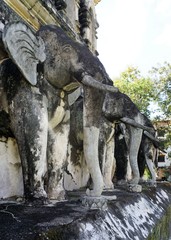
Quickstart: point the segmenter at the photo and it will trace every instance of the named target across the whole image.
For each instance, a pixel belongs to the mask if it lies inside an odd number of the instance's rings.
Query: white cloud
[[[120,0],[112,1],[106,0],[98,4],[102,6],[102,12],[98,15],[97,11],[97,16],[100,26],[98,33],[99,38],[97,42],[98,50],[100,54],[99,56],[107,70],[109,74],[113,76],[118,75],[121,71],[125,70],[128,65],[134,64],[138,55],[142,49],[144,42],[144,38],[143,38],[146,27],[147,22],[146,17],[147,12],[144,4],[144,0],[129,0],[131,1],[124,0]],[[99,17],[103,14],[103,19]],[[103,8],[102,3],[104,6]]]
[[[161,14],[167,16],[167,15],[171,15],[170,9],[171,11],[171,1],[169,0],[158,0],[158,1],[155,11],[157,12],[155,13]]]
[[[171,23],[167,24],[166,24],[160,35],[157,37],[155,42],[157,43],[155,44],[161,45],[165,45],[167,47],[171,47]]]
[[[97,49],[99,52],[99,57],[107,71],[112,78],[119,75],[123,71],[130,65],[137,66],[145,72],[146,72],[158,62],[171,61],[171,0],[102,0],[97,6],[96,10],[98,19],[100,26],[98,32]]]

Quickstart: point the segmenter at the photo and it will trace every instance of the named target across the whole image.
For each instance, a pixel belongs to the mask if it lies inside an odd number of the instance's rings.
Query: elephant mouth
[[[102,109],[102,112],[105,118],[109,121],[113,123],[114,122],[118,120],[120,119],[118,118],[116,118],[115,116],[115,119],[111,113],[106,111],[107,110]]]
[[[78,82],[73,82],[69,84],[67,84],[67,85],[63,87],[63,90],[67,92],[71,92],[75,90],[80,87],[80,83]]]

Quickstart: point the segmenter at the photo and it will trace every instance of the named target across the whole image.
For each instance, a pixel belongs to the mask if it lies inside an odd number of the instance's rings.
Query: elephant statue
[[[83,134],[83,103],[84,99],[81,95],[73,104],[70,109],[70,132],[69,136],[70,150],[70,158],[71,166],[74,166],[73,171],[72,167],[68,166],[67,172],[72,175],[72,179],[75,184],[83,188],[87,183],[90,187],[92,186],[91,179],[86,177],[86,181],[82,181],[85,180],[86,167],[84,163],[84,152],[83,145],[84,141]],[[114,147],[114,133],[115,125],[110,122],[102,116],[99,120],[100,124],[100,129],[98,145],[98,152],[100,169],[103,177],[104,185],[104,189],[112,189],[113,187],[112,177],[115,171]],[[83,180],[77,177],[78,175],[84,178]],[[84,185],[80,186],[81,181]],[[68,171],[69,168],[71,171]]]
[[[125,124],[121,123],[117,123],[116,125],[115,136],[115,149],[116,169],[117,169],[115,174],[117,180],[117,184],[120,185],[124,184],[131,179],[131,174],[132,176],[129,159],[128,153],[129,155],[129,140],[130,138],[129,133],[126,128]],[[154,186],[156,182],[156,162],[158,143],[155,141],[153,141],[149,138],[143,133],[140,146],[139,147],[137,159],[138,159],[138,165],[141,181],[143,181],[142,177],[143,177],[146,164],[151,174],[151,179],[150,181]]]
[[[155,185],[156,183],[156,175],[157,175],[156,171],[157,165],[157,161],[159,145],[158,141],[152,141],[147,135],[143,134],[141,143],[138,154],[138,164],[140,173],[140,177],[142,178],[144,174],[145,166],[147,165],[148,168],[151,176],[151,180],[150,181],[152,185]],[[143,179],[142,180],[143,182]]]
[[[132,184],[138,184],[140,179],[140,174],[138,164],[138,154],[141,142],[142,142],[142,137],[145,136],[143,147],[143,151],[145,155],[146,161],[149,167],[153,173],[153,180],[155,180],[155,174],[152,168],[152,164],[150,159],[149,161],[151,147],[149,146],[153,143],[158,144],[158,140],[155,137],[155,130],[152,124],[146,116],[142,114],[128,96],[119,91],[116,93],[106,93],[103,108],[103,112],[105,116],[109,121],[114,122],[119,120],[125,124],[128,131],[126,141],[128,152],[128,156],[133,176],[130,182]]]
[[[83,128],[84,140],[83,145],[85,157],[91,176],[93,183],[93,190],[87,190],[87,194],[91,196],[100,196],[103,189],[103,178],[100,170],[98,152],[99,131],[100,125],[99,120],[102,114],[102,108],[106,92],[117,92],[117,91],[98,58],[91,53],[87,46],[72,39],[58,26],[50,25],[42,26],[35,34],[26,24],[19,22],[14,22],[5,26],[3,33],[3,43],[9,58],[1,63],[2,95],[1,99],[2,109],[8,112],[11,123],[10,127],[17,141],[22,164],[24,188],[25,197],[28,199],[37,199],[46,198],[48,193],[48,198],[62,198],[64,194],[62,185],[63,177],[63,171],[67,154],[68,137],[70,124],[69,121],[70,110],[68,104],[68,94],[82,84],[84,96],[83,116],[84,122]]]

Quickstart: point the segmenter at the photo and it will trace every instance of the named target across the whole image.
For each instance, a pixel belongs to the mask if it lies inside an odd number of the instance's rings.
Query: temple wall
[[[23,194],[23,183],[22,172],[21,163],[19,155],[18,148],[16,142],[13,138],[8,138],[8,140],[4,142],[4,138],[1,138],[0,141],[0,198],[7,198],[15,196],[22,196]]]
[[[146,240],[159,240],[163,239],[167,240],[171,239],[171,191],[170,184],[161,184],[156,188],[144,189],[142,194],[129,193],[123,190],[115,190],[115,200],[110,200],[111,195],[107,195],[106,209],[102,211],[96,208],[90,210],[86,207],[81,205],[78,201],[74,201],[75,198],[80,200],[80,195],[76,198],[73,194],[69,199],[73,201],[58,202],[54,207],[50,206],[32,207],[26,205],[3,203],[0,204],[5,213],[1,212],[2,218],[0,232],[4,239],[13,239],[17,240],[26,239],[36,239],[43,240],[47,239],[51,240],[55,239],[86,240],[93,240],[97,239],[104,240]]]
[[[95,55],[96,53],[96,29],[98,25],[96,18],[95,7],[95,2],[92,0],[85,1],[79,0],[73,0],[57,1],[61,4],[55,4],[55,1],[51,0],[43,1],[45,0],[39,0],[38,2],[42,7],[39,13],[35,13],[36,9],[30,0],[24,6],[23,1],[18,0],[14,3],[13,0],[9,1],[10,7],[5,3],[7,1],[1,1],[0,12],[0,30],[2,31],[5,23],[16,21],[25,21],[28,16],[28,25],[31,25],[35,29],[43,23],[42,17],[47,22],[61,26],[70,36],[75,38],[78,41],[84,42]],[[1,123],[1,113],[0,115],[0,136],[0,198],[9,198],[15,196],[23,196],[23,190],[22,169],[17,144],[14,138],[6,136],[5,141],[1,128],[4,129]],[[68,146],[68,163],[67,170],[64,175],[64,186],[66,190],[71,190],[86,186],[89,177],[89,173],[84,159],[81,155],[79,161],[75,166],[70,160],[71,154],[71,146]],[[14,11],[13,7],[19,6],[22,7],[25,15],[21,17],[19,12]],[[47,12],[47,13],[42,12],[45,7]],[[26,5],[30,7],[26,9]],[[35,14],[34,18],[31,17]]]

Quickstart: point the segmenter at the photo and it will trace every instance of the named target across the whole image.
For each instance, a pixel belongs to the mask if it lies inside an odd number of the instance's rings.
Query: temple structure
[[[96,50],[96,29],[98,28],[98,24],[96,19],[95,6],[100,0],[46,0],[48,1],[42,0],[27,0],[29,1],[21,0],[16,0],[15,2],[11,0],[3,0],[1,5],[2,5],[0,10],[1,14],[1,21],[9,21],[20,18],[33,28],[34,30],[38,30],[41,25],[50,24],[54,24],[60,26],[72,36],[81,41],[84,40],[92,51],[95,52]]]
[[[96,39],[97,41],[96,31],[98,24],[96,17],[95,7],[99,0],[26,0],[2,0],[0,7],[0,29],[2,33],[5,23],[16,21],[22,21],[28,25],[34,31],[38,30],[41,25],[51,24],[59,26],[72,38],[80,42],[84,42],[91,51],[97,56],[96,45]],[[7,198],[15,196],[23,196],[23,184],[21,163],[18,150],[17,144],[15,140],[8,129],[8,120],[3,111],[1,111],[0,124],[0,194],[0,198]],[[65,181],[65,187],[68,189],[78,188],[84,186],[88,180],[89,177],[84,160],[79,167],[73,169],[73,166],[69,165],[70,170],[76,173],[74,182],[71,177],[66,172]],[[83,175],[81,169],[85,170]],[[1,87],[0,91],[4,91]],[[75,186],[75,179],[77,183]],[[2,105],[0,104],[0,110]]]
[[[139,175],[132,174],[135,182],[126,185],[113,187],[114,161],[114,132],[116,137],[115,120],[124,122],[132,133],[129,148],[136,159],[131,166],[133,173],[139,173],[136,153],[140,146],[143,129],[145,140],[151,139],[156,142],[156,138],[151,133],[153,129],[151,125],[146,125],[146,120],[130,99],[115,88],[111,80],[97,57],[96,44],[98,23],[96,17],[95,7],[101,0],[1,0],[0,9],[0,138],[0,215],[0,239],[37,239],[41,240],[48,239],[105,239],[125,239],[129,240],[146,239],[171,239],[171,185],[167,183],[156,184],[151,182],[139,184]],[[123,125],[117,138],[126,142],[127,134]]]

